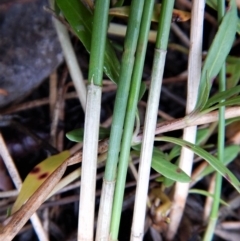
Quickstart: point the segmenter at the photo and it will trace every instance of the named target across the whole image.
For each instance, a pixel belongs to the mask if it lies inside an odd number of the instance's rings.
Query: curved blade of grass
[[[240,86],[235,86],[237,87],[234,87],[225,91],[220,92],[216,94],[208,100],[204,108],[204,109],[209,107],[215,104],[216,103],[218,103],[222,101],[222,100],[226,100],[233,96],[234,95],[238,94],[240,91]]]
[[[207,0],[206,3],[212,8],[216,10],[217,10],[217,0]],[[240,20],[238,17],[237,26],[237,31],[239,35],[240,33]]]
[[[240,96],[236,96],[238,97],[235,97],[220,103],[210,108],[206,109],[204,109],[203,113],[207,113],[219,108],[219,107],[224,106],[226,107],[227,106],[239,105],[240,101]]]
[[[180,182],[190,182],[191,180],[191,178],[183,171],[176,165],[172,163],[168,160],[163,152],[156,148],[154,148],[153,151],[151,167],[156,171],[169,179]],[[140,145],[132,147],[137,151],[132,152],[137,155],[140,156],[141,145]]]
[[[217,158],[213,156],[203,149],[198,146],[195,145],[186,141],[180,139],[169,137],[158,137],[154,139],[158,141],[164,141],[173,143],[189,149],[191,150],[197,155],[203,158],[204,159],[217,171],[228,181],[233,185],[238,192],[240,192],[240,184],[238,180],[229,169],[224,166],[221,162],[219,162]]]
[[[90,49],[92,32],[93,16],[83,4],[78,0],[68,0],[70,1],[62,0],[56,0],[59,7],[63,13],[65,17],[70,24],[75,33],[83,44],[88,52],[90,52]],[[104,64],[104,71],[109,78],[116,83],[118,82],[120,64],[117,57],[115,52],[109,40],[107,40],[105,49]]]
[[[175,145],[172,149],[168,155],[169,161],[170,161],[175,158],[179,156],[181,151],[181,147],[177,145]]]
[[[197,145],[201,145],[202,141],[206,140],[206,137],[210,136],[209,135],[209,128],[203,128],[205,129],[200,129],[197,131],[196,144]]]
[[[147,86],[145,82],[141,82],[140,91],[139,92],[139,96],[138,100],[140,101],[145,93],[147,89]]]
[[[237,121],[240,121],[240,117],[234,117],[236,118],[227,119],[226,122],[226,126],[231,124]]]
[[[196,189],[190,189],[189,192],[191,194],[199,194],[207,197],[211,197],[214,198],[214,195],[204,190]],[[220,199],[220,203],[224,205],[229,206],[228,202],[227,204],[223,199]]]
[[[190,182],[191,180],[191,178],[181,169],[176,165],[170,162],[164,158],[160,158],[158,153],[153,150],[153,153],[151,167],[156,171],[160,173],[164,176],[172,180],[179,182]]]
[[[220,70],[230,50],[235,37],[237,26],[237,21],[238,19],[237,14],[237,10],[235,0],[229,3],[228,9],[220,25],[217,33],[208,52],[203,68],[201,77],[198,97],[198,101],[196,106],[195,111],[203,109],[207,101],[206,94],[208,97],[210,89],[208,86],[211,86],[211,81],[216,77]]]
[[[223,164],[224,165],[226,166],[236,158],[240,151],[240,147],[237,145],[232,145],[230,146],[229,146],[224,149],[224,153]],[[195,179],[193,181],[195,182],[212,173],[213,171],[214,173],[214,168],[210,165],[205,168],[204,168],[197,178],[193,178]]]

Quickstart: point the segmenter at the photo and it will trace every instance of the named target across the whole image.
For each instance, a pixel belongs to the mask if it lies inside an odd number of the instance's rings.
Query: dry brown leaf
[[[189,20],[191,16],[190,12],[174,9],[173,12],[172,17],[172,21],[181,22],[187,21]],[[122,17],[127,17],[129,16],[130,8],[129,6],[125,6],[123,7],[113,8],[109,10],[109,15],[113,16]],[[154,22],[158,22],[161,9],[161,4],[155,4],[153,13],[152,18],[151,20]]]

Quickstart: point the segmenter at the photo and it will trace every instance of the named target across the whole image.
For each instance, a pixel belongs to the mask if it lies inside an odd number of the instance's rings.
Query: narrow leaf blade
[[[71,0],[67,1],[63,0],[56,0],[57,3],[62,12],[76,34],[85,47],[88,52],[90,52],[90,49],[92,32],[93,16],[83,4],[78,0]],[[104,64],[104,71],[109,78],[116,83],[117,83],[119,75],[120,64],[115,52],[109,40],[107,40],[105,49]]]
[[[83,142],[84,129],[82,128],[78,128],[80,129],[75,129],[67,133],[66,132],[66,137],[70,140],[76,142]],[[105,139],[105,138],[109,137],[110,133],[110,130],[105,128],[102,128],[102,126],[99,130],[99,140]]]
[[[216,77],[220,70],[232,46],[234,40],[237,27],[237,21],[238,19],[237,14],[237,10],[235,1],[231,1],[229,5],[228,9],[220,25],[217,33],[212,43],[207,55],[203,68],[200,83],[198,98],[198,102],[195,110],[203,109],[207,101],[206,95],[209,96],[210,88],[206,87],[211,85],[212,80]],[[208,81],[208,84],[205,83]]]
[[[155,147],[154,146],[151,165],[154,170],[162,174],[163,176],[175,181],[182,182],[190,182],[191,180],[191,178],[182,170],[176,165],[167,160],[165,154],[160,150]],[[135,145],[137,146],[133,146],[132,148],[137,151],[138,155],[140,155],[141,145]]]
[[[153,152],[152,162],[151,164],[152,168],[156,171],[160,173],[164,176],[172,180],[180,182],[190,182],[191,180],[191,178],[182,170],[177,166],[167,160],[161,156],[159,156],[158,152],[154,151]]]
[[[240,147],[236,145],[233,145],[226,147],[224,151],[223,165],[227,166],[227,165],[235,159],[240,151]],[[195,182],[212,173],[214,170],[213,166],[210,165],[208,166],[202,170],[202,171],[193,181]]]
[[[228,181],[233,185],[238,192],[240,192],[240,185],[239,181],[230,170],[223,165],[217,158],[213,156],[203,149],[198,146],[195,145],[186,141],[180,139],[169,137],[159,137],[155,140],[170,142],[181,146],[187,148],[191,150],[197,155],[203,158],[204,159],[217,171]]]
[[[70,152],[68,151],[64,151],[59,154],[55,155],[54,155],[46,159],[33,168],[33,169],[27,176],[22,185],[22,187],[16,201],[15,202],[11,210],[12,214],[16,212],[29,198],[41,185],[65,160],[70,156]]]

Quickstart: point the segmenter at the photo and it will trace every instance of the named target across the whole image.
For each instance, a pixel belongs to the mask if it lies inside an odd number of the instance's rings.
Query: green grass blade
[[[237,14],[237,10],[235,1],[231,1],[229,5],[228,9],[220,25],[217,33],[209,50],[203,67],[200,84],[198,97],[198,101],[196,109],[203,109],[207,101],[206,95],[209,95],[210,88],[207,86],[211,86],[211,81],[216,77],[220,70],[232,46],[235,37],[237,26],[237,21],[238,19]],[[206,85],[206,80],[208,82]]]
[[[212,8],[216,10],[217,10],[217,0],[207,0],[206,3]],[[240,33],[240,18],[238,18],[237,25],[237,31],[239,35]]]
[[[218,103],[222,101],[222,100],[226,100],[235,95],[239,93],[240,91],[240,86],[235,86],[237,87],[234,87],[225,91],[220,92],[215,95],[208,100],[204,108],[208,108],[216,103]]]
[[[166,159],[164,157],[166,156],[162,155],[159,155],[159,150],[155,151],[154,149],[153,152],[151,167],[156,171],[160,173],[167,178],[179,182],[190,182],[191,180],[191,178],[181,169],[176,165],[170,162]]]
[[[197,145],[201,145],[201,144],[205,139],[206,141],[206,139],[209,135],[209,128],[203,128],[205,129],[200,129],[197,131],[196,144]]]
[[[237,145],[233,145],[226,147],[224,151],[223,165],[225,165],[226,166],[236,158],[240,151],[240,147]],[[205,168],[204,168],[197,178],[194,180],[192,181],[196,181],[199,180],[215,171],[214,170],[214,168],[210,165]]]
[[[226,80],[227,89],[229,89],[236,86],[238,84],[240,77],[240,67],[239,69],[240,63],[240,58],[238,57],[228,56],[227,60],[226,69],[226,74],[227,82]]]
[[[56,0],[57,3],[62,12],[76,34],[85,47],[88,52],[90,52],[93,20],[93,16],[83,4],[78,0],[71,0],[67,1],[63,0]],[[105,48],[104,65],[104,71],[109,78],[116,83],[118,82],[120,64],[117,57],[115,52],[109,40],[107,40]]]
[[[181,147],[177,145],[175,145],[171,150],[169,154],[168,155],[169,161],[170,161],[175,158],[179,156],[181,152]]]
[[[203,113],[207,113],[219,108],[219,107],[223,106],[227,107],[228,106],[239,105],[240,101],[240,96],[236,96],[238,97],[235,97],[220,103],[210,108],[204,110]]]
[[[170,142],[181,146],[187,148],[191,150],[197,155],[204,159],[217,171],[228,181],[233,185],[238,192],[240,192],[240,184],[238,180],[229,169],[225,167],[222,163],[219,162],[217,158],[213,156],[203,149],[198,146],[195,145],[186,141],[180,139],[169,137],[157,137],[159,138],[155,138],[155,140],[162,141]]]
[[[80,129],[75,129],[67,133],[66,132],[66,136],[70,141],[77,142],[83,142],[83,138],[84,130],[83,128],[78,128]],[[105,128],[100,127],[99,132],[99,140],[109,137],[110,134],[110,130]]]
[[[183,182],[190,182],[191,180],[191,178],[182,170],[176,165],[170,162],[163,152],[156,148],[154,148],[153,151],[152,161],[151,166],[154,170],[161,174],[165,177],[174,181]],[[137,145],[139,146],[134,146],[134,149],[137,151],[133,151],[132,154],[137,154],[135,155],[140,156],[141,145]]]
[[[214,198],[214,195],[204,190],[196,189],[190,189],[189,192],[191,194],[199,194],[207,197],[211,197]],[[227,204],[224,200],[220,199],[220,203],[224,205],[229,206],[228,203]]]

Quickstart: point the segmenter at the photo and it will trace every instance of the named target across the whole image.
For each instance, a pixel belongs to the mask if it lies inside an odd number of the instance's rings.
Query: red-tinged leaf
[[[12,208],[11,212],[12,214],[19,210],[19,209],[29,198],[41,185],[65,160],[70,156],[70,152],[68,151],[64,151],[59,154],[50,157],[46,159],[33,168],[33,169],[28,175],[24,181],[21,189],[16,201],[15,202]]]

